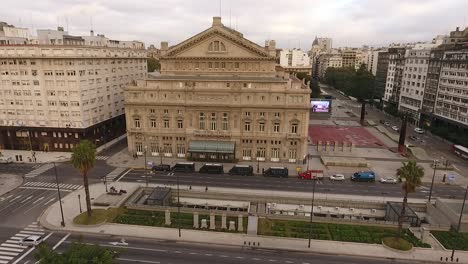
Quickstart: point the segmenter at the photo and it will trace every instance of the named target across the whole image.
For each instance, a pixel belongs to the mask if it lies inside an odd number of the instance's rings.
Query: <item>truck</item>
[[[298,177],[301,179],[314,180],[323,180],[324,175],[323,174],[323,170],[306,170],[306,171],[299,173]]]
[[[363,182],[375,182],[375,172],[371,171],[361,171],[353,174],[351,178],[352,181]]]

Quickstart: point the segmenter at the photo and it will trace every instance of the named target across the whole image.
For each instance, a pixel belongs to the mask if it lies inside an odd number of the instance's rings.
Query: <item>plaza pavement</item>
[[[1,196],[15,189],[20,186],[23,182],[23,178],[21,175],[11,174],[0,174],[0,196]]]
[[[283,238],[241,234],[192,230],[182,230],[182,236],[178,237],[178,230],[174,228],[152,227],[115,224],[109,223],[92,226],[80,226],[73,224],[73,218],[79,214],[78,199],[78,193],[84,198],[84,189],[79,189],[64,198],[62,203],[65,219],[65,227],[60,226],[61,219],[59,203],[57,202],[44,211],[39,220],[40,224],[44,227],[51,230],[85,233],[95,233],[112,235],[120,237],[133,237],[193,242],[204,244],[220,244],[236,246],[244,246],[250,242],[255,242],[258,248],[269,249],[278,249],[295,251],[314,252],[339,255],[349,255],[401,259],[417,260],[427,263],[438,263],[441,257],[449,257],[451,251],[442,249],[431,249],[415,248],[408,252],[398,252],[378,244],[365,244],[333,241],[311,240],[311,248],[307,248],[307,239]],[[310,193],[258,190],[254,191],[275,196],[279,194],[296,197],[300,196],[309,197]],[[141,185],[137,183],[118,182],[111,184],[118,189],[126,189],[130,193]],[[93,199],[106,192],[103,184],[95,184],[90,186],[90,194]],[[361,200],[366,199],[375,200],[375,197],[366,197],[347,195],[332,195],[341,199]],[[468,251],[457,251],[454,258],[459,258],[460,263],[468,263]],[[253,190],[237,189],[229,189],[233,195],[251,194]],[[220,188],[212,187],[208,192],[226,191],[228,188]],[[204,187],[192,186],[192,190],[202,191]],[[410,202],[423,202],[418,199],[410,199]],[[157,184],[150,184],[151,187]],[[188,186],[181,186],[182,189]]]

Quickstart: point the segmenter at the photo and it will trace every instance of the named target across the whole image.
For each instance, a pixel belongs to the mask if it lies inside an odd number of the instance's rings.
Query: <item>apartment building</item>
[[[400,96],[398,110],[408,114],[412,123],[419,125],[421,112],[428,69],[431,48],[435,47],[435,44],[416,44],[413,48],[406,51],[402,85],[401,86]]]
[[[439,87],[435,103],[434,114],[437,118],[449,123],[454,124],[465,129],[468,129],[468,45],[464,45],[456,50],[450,50],[444,51],[441,63]]]
[[[223,25],[220,17],[214,17],[211,27],[169,48],[167,41],[161,43],[161,75],[151,75],[147,78],[127,87],[125,91],[125,101],[129,151],[138,155],[174,157],[182,159],[212,161],[237,161],[301,162],[307,154],[307,136],[310,107],[310,90],[307,85],[296,78],[285,73],[276,71],[276,51],[275,42],[271,41],[264,47],[245,39],[241,33]]]
[[[378,53],[378,58],[376,71],[374,85],[375,92],[374,94],[380,98],[384,98],[386,87],[387,75],[388,71],[389,54],[388,50],[384,50]]]
[[[327,69],[331,67],[335,68],[339,68],[343,67],[343,59],[340,53],[332,51],[328,53],[321,53],[317,59],[318,60],[317,67],[317,71],[318,77],[322,79],[325,77],[326,71]]]
[[[56,30],[42,30],[35,40],[36,45],[0,45],[0,148],[42,151],[70,151],[81,139],[89,139],[98,146],[125,133],[124,87],[136,80],[146,78],[146,53],[143,43],[135,41],[134,43],[110,40],[101,35],[96,37],[102,42],[87,42],[86,37],[68,35],[62,28]]]
[[[387,76],[384,96],[383,100],[386,105],[390,103],[395,105],[393,106],[398,106],[402,84],[402,80],[405,63],[405,54],[406,48],[389,48],[388,53],[388,63]]]

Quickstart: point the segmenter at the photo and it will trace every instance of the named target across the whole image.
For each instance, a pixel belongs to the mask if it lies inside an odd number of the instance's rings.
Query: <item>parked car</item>
[[[232,175],[250,176],[253,176],[253,167],[250,165],[235,165],[229,170],[229,174]]]
[[[200,173],[217,174],[223,174],[224,172],[223,165],[221,164],[217,164],[207,163],[203,165],[199,170]]]
[[[419,134],[424,134],[424,130],[420,128],[416,127],[415,129],[414,127],[414,132],[418,133]]]
[[[409,137],[410,140],[417,141],[418,139],[418,137],[413,135]]]
[[[318,180],[316,179],[322,180],[323,178],[323,170],[309,170],[299,173],[298,177],[301,179]]]
[[[332,175],[328,178],[332,181],[343,181],[345,180],[345,176],[342,174],[336,174]]]
[[[171,169],[170,165],[166,164],[158,164],[160,165],[155,165],[152,167],[152,171],[156,172],[157,171],[170,171]]]
[[[195,164],[192,162],[178,162],[170,169],[174,172],[180,172],[193,173],[195,170]]]
[[[288,169],[285,167],[270,167],[263,172],[263,176],[268,177],[280,177],[278,178],[284,177],[288,177]]]
[[[383,183],[394,184],[398,183],[398,180],[394,178],[390,177],[382,177],[381,179],[380,177],[380,182]]]
[[[388,122],[384,122],[385,127],[386,126],[390,126],[390,123]]]
[[[381,124],[385,124],[387,122],[385,120],[381,120],[379,121]]]
[[[371,171],[361,171],[353,174],[351,178],[352,181],[369,182],[375,182],[375,172]]]
[[[10,157],[6,158],[0,158],[0,164],[9,164],[13,162],[13,159]]]
[[[40,236],[36,235],[32,235],[30,236],[24,237],[23,239],[19,241],[19,245],[24,246],[36,246],[43,242],[43,238]]]
[[[391,127],[392,129],[393,130],[398,132],[399,131],[399,127],[397,126],[393,126]]]

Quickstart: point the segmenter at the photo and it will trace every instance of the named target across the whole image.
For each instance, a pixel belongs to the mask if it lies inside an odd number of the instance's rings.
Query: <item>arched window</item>
[[[214,41],[210,43],[208,47],[208,51],[213,52],[224,52],[226,51],[226,47],[225,47],[224,43],[223,43],[219,41]]]

